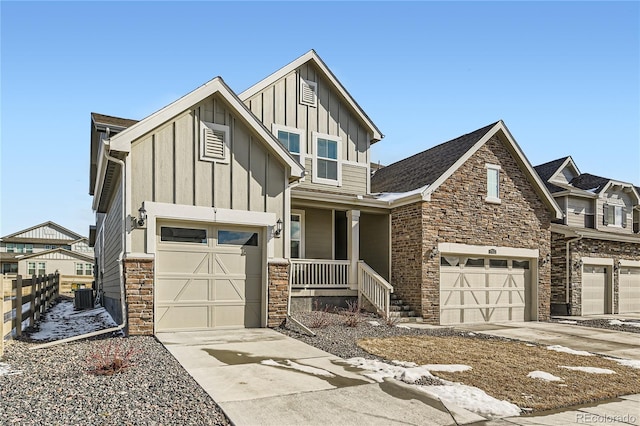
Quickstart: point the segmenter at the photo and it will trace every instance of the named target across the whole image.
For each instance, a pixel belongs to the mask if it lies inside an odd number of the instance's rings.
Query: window
[[[25,253],[31,254],[32,252],[33,254],[33,244],[25,244]]]
[[[37,262],[37,274],[40,275],[44,275],[46,274],[46,270],[45,266],[46,266],[45,262]]]
[[[89,263],[87,263],[83,266],[85,266],[85,275],[93,275],[93,264]]]
[[[2,266],[2,274],[17,274],[18,270],[18,264],[16,263],[3,263]]]
[[[506,268],[508,267],[507,260],[505,259],[490,259],[489,262],[490,267],[493,268]]]
[[[603,209],[603,221],[605,226],[609,226],[626,227],[626,213],[625,209],[621,206],[616,205],[604,204]]]
[[[179,227],[161,227],[161,241],[166,242],[197,243],[195,244],[207,244],[207,233],[205,229],[177,228]]]
[[[258,233],[254,232],[233,231],[221,230],[218,233],[218,245],[228,245],[251,246],[258,246]]]
[[[46,273],[46,263],[44,262],[27,262],[27,274],[31,276],[32,275],[45,275]]]
[[[467,258],[465,263],[465,267],[484,267],[484,259],[482,258]]]
[[[35,275],[36,271],[36,263],[34,262],[27,262],[27,273],[29,276],[34,275]]]
[[[44,246],[45,250],[49,250],[58,248],[58,246],[56,245],[46,245]]]
[[[292,212],[290,221],[291,230],[290,228],[291,251],[291,258],[304,258],[304,244],[303,239],[304,229],[303,220],[304,216],[304,212],[300,211],[296,213]]]
[[[313,181],[319,183],[323,183],[337,186],[341,186],[341,176],[340,157],[341,139],[334,136],[316,133],[313,133],[315,151],[313,159]]]
[[[523,260],[524,261],[513,260],[512,264],[512,268],[515,269],[529,269],[529,261]]]
[[[229,162],[229,126],[206,122],[201,122],[200,156],[200,160],[212,162],[227,163]]]
[[[316,107],[317,103],[317,83],[312,81],[307,80],[303,78],[300,78],[300,89],[299,100],[300,104],[307,105],[307,106]]]
[[[487,174],[487,195],[485,200],[488,202],[500,203],[499,178],[500,166],[488,164],[486,164]]]
[[[304,145],[305,147],[303,132],[298,129],[276,124],[272,124],[272,130],[274,134],[282,144],[283,146],[287,148],[294,158],[304,166],[303,157],[305,150]]]
[[[15,244],[11,243],[7,243],[6,245],[6,249],[7,253],[14,253],[15,251]]]
[[[83,275],[84,268],[82,263],[76,263],[76,275]]]

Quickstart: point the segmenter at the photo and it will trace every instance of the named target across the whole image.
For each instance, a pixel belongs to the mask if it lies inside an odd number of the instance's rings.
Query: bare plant
[[[401,319],[400,315],[392,315],[391,312],[387,315],[383,315],[385,322],[389,327],[393,327],[399,324]]]
[[[353,327],[357,327],[361,323],[363,319],[360,311],[360,307],[357,301],[347,301],[347,308],[342,313],[346,316],[344,323],[346,326]]]
[[[309,323],[309,327],[314,328],[324,328],[330,325],[331,320],[330,318],[329,309],[330,309],[328,305],[325,305],[322,309],[317,299],[314,303],[314,308],[312,312],[308,321]]]
[[[123,371],[133,365],[133,356],[138,353],[132,348],[126,348],[122,339],[109,339],[107,343],[89,355],[88,362],[90,365],[89,372],[96,375],[112,375]]]

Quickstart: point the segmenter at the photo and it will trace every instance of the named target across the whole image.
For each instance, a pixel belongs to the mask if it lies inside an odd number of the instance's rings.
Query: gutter
[[[108,142],[103,141],[102,151],[105,159],[116,163],[121,166],[121,181],[123,202],[122,203],[122,218],[121,245],[122,249],[117,259],[119,265],[120,287],[120,291],[122,315],[122,324],[109,328],[50,342],[32,347],[32,350],[45,348],[65,343],[123,330],[127,325],[127,317],[125,297],[125,290],[123,270],[123,264],[126,251],[126,214],[127,210],[126,205],[126,166],[124,161],[110,155],[110,148]],[[107,138],[109,134],[109,130],[107,127]],[[104,246],[102,252],[104,255]]]

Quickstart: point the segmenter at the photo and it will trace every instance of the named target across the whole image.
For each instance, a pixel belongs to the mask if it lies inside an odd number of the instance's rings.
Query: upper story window
[[[606,226],[611,226],[626,227],[626,212],[623,206],[604,204],[603,209],[603,224]]]
[[[281,143],[285,146],[295,159],[303,165],[304,146],[305,146],[303,133],[300,129],[274,124],[272,126],[272,131]]]
[[[24,254],[25,253],[29,254],[33,253],[33,244],[11,243],[7,243],[6,245],[6,249],[7,253],[20,253]]]
[[[338,137],[314,132],[313,135],[314,145],[313,168],[313,182],[322,183],[338,186],[341,186],[341,168],[340,164],[341,156],[341,138]]]
[[[487,194],[485,200],[492,203],[500,203],[500,189],[499,185],[500,169],[501,169],[499,165],[486,164],[487,176]]]
[[[28,275],[45,275],[46,273],[46,263],[44,262],[27,262],[27,271]]]

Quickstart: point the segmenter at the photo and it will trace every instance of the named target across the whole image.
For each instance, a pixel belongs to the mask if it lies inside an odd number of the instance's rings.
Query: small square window
[[[280,142],[292,155],[300,164],[304,165],[303,161],[303,156],[305,152],[305,140],[303,131],[296,128],[281,125],[273,123],[272,128],[272,132],[277,137]]]

